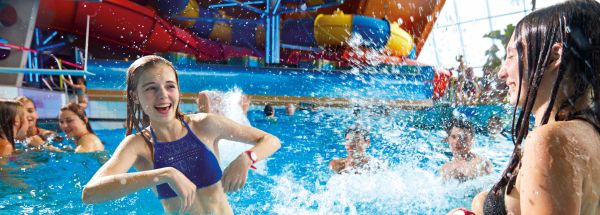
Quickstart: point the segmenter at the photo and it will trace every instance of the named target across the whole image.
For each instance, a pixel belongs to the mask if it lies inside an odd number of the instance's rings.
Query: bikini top
[[[187,134],[180,139],[170,142],[158,142],[156,136],[151,127],[150,128],[154,144],[154,169],[169,167],[175,168],[181,172],[200,189],[217,183],[222,178],[222,172],[217,159],[211,150],[209,150],[206,146],[192,131],[185,120],[181,120],[187,129]],[[163,199],[167,198],[176,197],[177,195],[166,182],[156,187],[159,199]]]

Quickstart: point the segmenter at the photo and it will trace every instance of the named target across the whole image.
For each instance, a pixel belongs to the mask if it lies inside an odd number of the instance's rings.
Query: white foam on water
[[[294,177],[289,172],[275,178],[276,183],[271,191],[274,198],[272,211],[279,214],[410,214],[445,214],[459,202],[466,207],[470,207],[470,202],[473,196],[487,188],[495,180],[497,176],[488,176],[463,183],[451,181],[443,182],[441,178],[433,173],[410,165],[401,165],[380,172],[357,175],[353,174],[332,175],[323,186],[320,182],[303,181]]]

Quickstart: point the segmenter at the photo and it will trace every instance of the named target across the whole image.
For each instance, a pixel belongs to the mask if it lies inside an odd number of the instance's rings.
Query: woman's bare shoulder
[[[526,139],[527,143],[531,142],[554,143],[564,143],[565,141],[569,141],[574,143],[583,142],[587,140],[599,140],[600,135],[596,129],[590,124],[584,121],[578,120],[572,120],[568,121],[559,121],[550,123],[534,128],[527,136],[527,140]],[[529,142],[528,140],[534,140]]]
[[[150,155],[150,148],[148,148],[148,144],[144,138],[143,138],[141,133],[135,133],[133,134],[127,135],[119,144],[116,150],[114,151],[126,151],[126,153],[147,154],[148,158]],[[149,131],[145,130],[145,136],[149,139],[147,140],[152,141],[151,136],[149,133]]]
[[[89,134],[82,136],[79,141],[82,143],[91,144],[101,144],[101,141],[97,135],[92,133],[89,133]]]
[[[597,147],[597,142],[600,142],[598,133],[591,125],[587,125],[583,121],[565,121],[553,122],[545,125],[539,126],[532,130],[527,136],[524,146],[524,157],[533,156],[538,158],[534,160],[553,160],[558,163],[560,160],[569,161],[591,150],[588,146]]]

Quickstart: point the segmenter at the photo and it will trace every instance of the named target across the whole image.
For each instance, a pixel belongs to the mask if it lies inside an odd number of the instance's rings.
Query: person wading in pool
[[[63,81],[73,88],[73,90],[77,97],[77,103],[81,108],[85,110],[87,108],[88,104],[88,100],[86,94],[86,88],[87,90],[85,78],[80,76],[75,78],[75,84],[71,79],[69,75],[69,78],[66,78],[62,77]]]
[[[481,193],[475,197],[472,207],[477,214],[600,214],[600,137],[600,27],[600,3],[593,0],[581,0],[566,2],[534,11],[523,18],[517,25],[507,48],[507,57],[498,74],[509,86],[510,102],[515,105],[514,117],[519,112],[514,129],[513,136],[516,141],[514,151],[499,182],[495,184],[489,192]],[[532,113],[535,120],[534,128],[530,131],[529,119]]]
[[[442,166],[440,173],[444,179],[455,179],[462,182],[481,176],[490,174],[492,171],[492,165],[489,160],[472,152],[471,148],[473,144],[474,133],[473,126],[467,120],[453,119],[447,123],[446,132],[448,135],[445,141],[449,144],[452,151],[452,160]]]
[[[369,132],[365,129],[364,129],[357,126],[352,128],[347,129],[345,135],[345,145],[348,156],[344,158],[336,159],[330,161],[329,166],[334,172],[339,174],[344,173],[358,173],[362,170],[370,170],[373,165],[369,165],[372,160],[373,159],[366,154],[366,148],[371,144]]]
[[[79,104],[71,102],[60,109],[59,118],[59,125],[63,132],[69,137],[74,138],[75,143],[76,145],[75,152],[81,153],[84,152],[89,152],[104,151],[104,145],[95,133],[92,128],[87,117],[83,108]]]
[[[51,130],[42,129],[37,126],[37,121],[39,117],[34,103],[30,98],[24,96],[20,96],[14,99],[21,103],[25,107],[27,116],[27,120],[29,120],[30,127],[28,131],[28,137],[26,140],[27,146],[39,147],[43,146],[49,139],[48,138],[55,135],[55,140],[58,141],[62,140],[62,137],[56,136],[56,132]]]
[[[27,115],[25,109],[22,104],[14,100],[10,100],[0,99],[0,158],[10,156],[15,150],[15,140],[24,140],[27,136],[27,132],[30,126],[29,123],[30,121],[26,119]]]
[[[220,115],[199,113],[185,116],[180,113],[179,108],[180,96],[177,73],[170,62],[158,56],[145,56],[132,63],[127,72],[127,137],[122,141],[109,161],[102,166],[83,189],[82,200],[86,203],[96,203],[118,198],[145,188],[151,187],[158,196],[166,213],[175,212],[197,214],[234,214],[224,192],[238,191],[245,184],[248,172],[253,163],[269,156],[280,148],[280,140],[274,136],[252,127],[240,125]],[[218,148],[216,144],[221,138],[253,144],[255,148],[240,154],[222,173],[218,163]],[[138,172],[128,173],[132,165]],[[133,128],[138,132],[131,135]]]

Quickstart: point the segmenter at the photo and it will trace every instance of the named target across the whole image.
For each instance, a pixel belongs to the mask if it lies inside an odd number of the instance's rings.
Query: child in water
[[[109,161],[102,166],[83,189],[82,200],[87,203],[96,203],[119,198],[145,188],[152,188],[157,195],[166,213],[215,214],[234,214],[225,193],[236,191],[243,187],[247,179],[248,172],[255,162],[267,158],[281,147],[278,138],[258,129],[236,123],[220,115],[203,113],[184,115],[179,111],[180,94],[177,72],[170,62],[161,57],[150,55],[137,60],[128,68],[127,85],[127,136],[120,144]],[[253,144],[253,148],[242,153],[222,172],[219,165],[218,148],[217,144],[221,139],[225,139]],[[127,173],[132,166],[138,171]],[[136,132],[132,134],[134,127]]]

